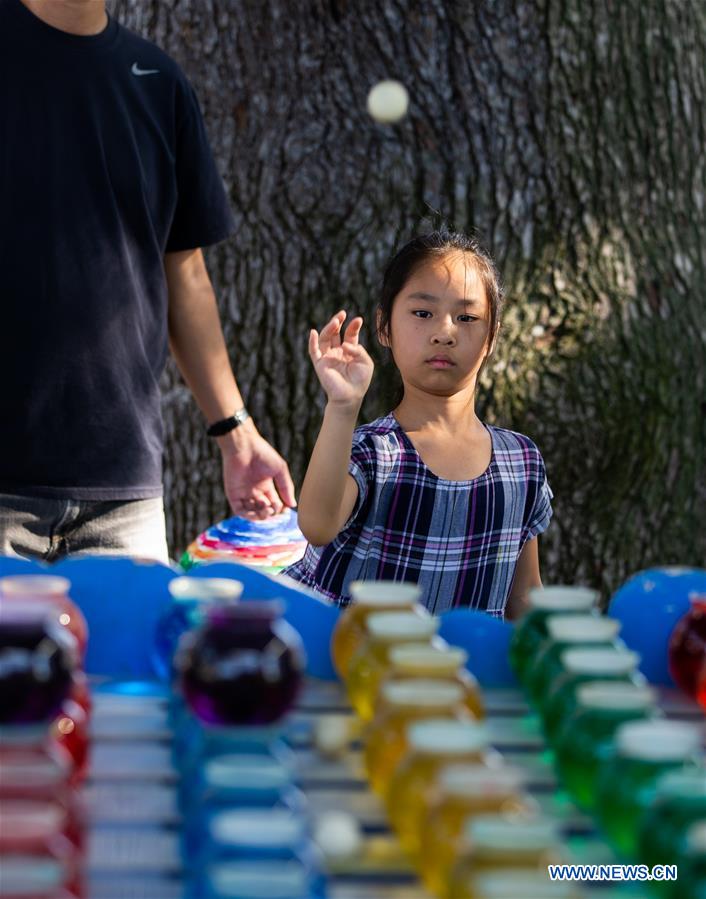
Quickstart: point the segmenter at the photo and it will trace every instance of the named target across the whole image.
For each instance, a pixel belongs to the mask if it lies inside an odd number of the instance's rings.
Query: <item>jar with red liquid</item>
[[[46,891],[49,896],[62,895],[62,890],[70,896],[81,896],[82,890],[81,855],[78,847],[67,835],[67,814],[60,804],[45,800],[0,800],[0,896],[13,895],[13,890],[20,896],[43,896],[46,887],[51,885],[51,891]],[[13,876],[16,880],[16,886],[6,883],[7,863],[12,866]],[[49,883],[37,877],[37,872],[42,869],[49,874]]]
[[[701,705],[706,708],[704,673],[706,669],[706,593],[692,593],[689,597],[691,606],[688,612],[676,624],[669,643],[669,669],[672,677],[679,688],[692,698],[698,698]]]
[[[184,698],[198,718],[207,725],[266,725],[278,720],[293,704],[300,688],[306,657],[300,636],[282,617],[282,604],[275,601],[248,601],[233,605],[215,606],[207,610],[205,623],[182,636],[175,658],[175,666]]]
[[[80,665],[84,662],[88,636],[87,623],[82,613],[69,596],[70,580],[54,575],[13,575],[0,578],[0,603],[20,601],[24,605],[29,603],[46,608],[48,614],[55,616],[57,623],[71,633],[76,641]]]
[[[84,846],[85,824],[84,810],[78,794],[70,785],[71,761],[66,751],[51,740],[44,726],[35,725],[30,727],[0,728],[0,819],[6,803],[35,803],[37,807],[49,805],[61,809],[62,831],[65,837],[80,850]]]

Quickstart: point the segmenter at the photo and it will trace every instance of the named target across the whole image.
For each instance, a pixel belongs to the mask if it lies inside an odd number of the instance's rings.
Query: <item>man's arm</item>
[[[221,326],[215,297],[201,249],[167,253],[164,262],[169,295],[168,321],[170,348],[179,368],[199,407],[209,423],[229,417],[244,404],[231,368]],[[225,492],[235,514],[263,517],[282,511],[283,504],[292,507],[296,504],[293,485],[286,462],[259,434],[252,420],[248,420],[224,436],[216,438],[222,454]]]
[[[505,619],[512,620],[520,618],[527,610],[527,593],[532,587],[542,587],[539,564],[538,547],[538,539],[534,537],[526,542],[517,561],[515,574],[512,586],[505,610]]]

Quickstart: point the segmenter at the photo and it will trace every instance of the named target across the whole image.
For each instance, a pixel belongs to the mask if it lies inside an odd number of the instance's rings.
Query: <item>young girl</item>
[[[543,459],[534,443],[527,436],[483,423],[475,413],[474,400],[478,375],[492,350],[499,329],[502,294],[493,262],[475,242],[460,234],[435,232],[413,239],[392,258],[385,271],[377,316],[378,339],[389,349],[402,378],[404,392],[400,404],[389,414],[357,429],[356,419],[373,374],[373,361],[359,341],[363,318],[353,318],[343,333],[344,311],[336,313],[320,332],[310,331],[308,351],[328,400],[322,424],[301,491],[298,510],[299,524],[309,543],[303,559],[285,572],[342,606],[350,601],[350,582],[357,580],[399,580],[420,583],[426,608],[437,613],[459,606],[480,609],[498,617],[518,617],[527,588],[541,585],[536,537],[547,528],[552,512]]]

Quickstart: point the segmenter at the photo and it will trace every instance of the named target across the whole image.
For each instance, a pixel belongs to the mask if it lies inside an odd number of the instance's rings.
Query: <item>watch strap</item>
[[[235,412],[232,416],[226,418],[215,422],[208,427],[206,432],[208,437],[216,437],[223,436],[241,425],[251,417],[245,407],[244,407]]]

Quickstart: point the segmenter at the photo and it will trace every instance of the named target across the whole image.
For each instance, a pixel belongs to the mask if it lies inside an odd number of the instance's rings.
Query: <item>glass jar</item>
[[[72,675],[75,662],[74,643],[68,641],[59,624],[38,607],[17,604],[2,608],[0,616],[0,652],[4,657],[4,662],[0,668],[0,724],[25,724],[51,720],[60,710],[72,687]]]
[[[346,682],[348,696],[354,710],[365,723],[372,720],[380,686],[390,669],[390,652],[393,647],[406,643],[432,642],[440,626],[440,619],[414,612],[380,613],[369,616],[366,623],[368,636],[350,661]],[[436,645],[443,646],[447,645],[439,639]]]
[[[293,704],[299,691],[306,662],[303,645],[299,634],[281,618],[282,604],[271,601],[249,601],[233,605],[213,606],[208,609],[205,622],[198,629],[183,634],[175,660],[182,694],[196,716],[208,725],[238,724],[243,725],[268,724],[278,720]]]
[[[501,815],[488,815],[469,819],[463,829],[459,858],[447,880],[447,890],[444,895],[450,899],[475,895],[473,884],[484,874],[504,872],[514,869],[541,874],[548,880],[547,865],[561,863],[563,854],[555,824],[540,817],[524,820],[510,819]]]
[[[698,698],[700,682],[706,661],[706,593],[693,593],[689,595],[690,609],[677,623],[670,638],[668,652],[670,674],[679,688],[692,698]],[[700,703],[706,708],[706,703]]]
[[[492,769],[482,765],[450,765],[440,770],[429,811],[422,822],[419,866],[423,881],[432,895],[441,895],[459,853],[462,833],[468,820],[477,815],[501,814],[514,818],[536,814],[539,808],[534,800],[522,792],[523,774],[519,769],[508,766]]]
[[[236,603],[242,594],[243,586],[240,581],[223,578],[175,577],[168,585],[168,590],[172,599],[171,607],[162,615],[157,624],[152,662],[157,675],[163,680],[171,680],[173,673],[173,660],[180,639],[183,633],[198,626],[203,623],[206,609],[212,604]]]
[[[640,658],[638,654],[625,649],[582,649],[565,650],[561,657],[561,661],[564,671],[558,678],[538,708],[546,738],[553,746],[563,723],[573,713],[576,703],[576,691],[579,685],[591,681],[600,680],[632,684],[636,686],[646,686],[646,680],[637,669]]]
[[[214,881],[214,869],[222,875],[225,869],[214,867],[219,863],[231,862],[252,863],[269,863],[272,872],[288,865],[306,873],[309,893],[312,899],[323,895],[325,889],[321,856],[311,838],[306,820],[302,817],[283,809],[245,809],[241,808],[221,811],[213,815],[208,822],[208,830],[202,834],[202,843],[195,856],[197,865],[203,864],[210,881]],[[223,891],[223,877],[219,888]]]
[[[668,772],[656,780],[653,797],[640,823],[638,840],[640,861],[652,866],[659,864],[670,863],[685,852],[687,831],[692,824],[700,820],[706,820],[706,767],[693,767]]]
[[[579,884],[549,880],[548,873],[539,871],[534,867],[527,868],[519,866],[510,870],[490,869],[472,877],[465,883],[459,886],[464,890],[459,896],[454,895],[453,899],[582,899],[585,895]]]
[[[84,827],[83,810],[70,783],[72,766],[67,750],[52,740],[45,724],[21,726],[17,725],[0,727],[0,803],[17,801],[56,804],[63,810],[67,824],[66,835],[77,847],[83,844]]]
[[[464,699],[464,691],[460,684],[450,681],[409,678],[398,681],[388,681],[381,687],[381,696],[375,717],[364,735],[364,759],[367,775],[373,791],[384,797],[395,769],[408,750],[407,729],[413,722],[430,718],[448,717],[460,720],[471,720]]]
[[[678,881],[672,884],[674,890],[670,895],[670,899],[702,899],[706,894],[706,819],[702,819],[689,827],[685,836],[685,847],[683,853],[678,856],[676,860],[678,868]]]
[[[350,662],[366,635],[366,619],[375,612],[412,610],[417,605],[421,597],[421,589],[417,584],[388,581],[357,581],[350,584],[352,602],[341,614],[333,633],[331,645],[331,653],[334,667],[341,679],[345,680]]]
[[[498,767],[502,762],[500,755],[488,746],[487,732],[484,726],[475,722],[465,722],[446,719],[431,719],[412,724],[407,731],[409,751],[394,771],[386,798],[386,804],[389,820],[399,836],[402,846],[418,861],[421,844],[420,838],[423,820],[431,805],[431,790],[441,769],[453,763],[467,763]]]
[[[539,647],[534,664],[527,668],[525,682],[530,701],[537,706],[563,671],[561,657],[564,651],[574,648],[585,647],[598,648],[602,647],[615,648],[624,648],[624,644],[616,639],[620,624],[617,620],[595,615],[577,615],[552,615],[546,619],[548,636]]]
[[[84,662],[88,638],[88,629],[86,620],[81,611],[69,596],[70,583],[68,579],[52,575],[13,575],[0,578],[0,607],[4,601],[10,602],[19,601],[24,605],[32,604],[45,609],[76,641],[77,661],[82,666]]]
[[[627,721],[651,718],[658,714],[654,691],[647,687],[612,681],[592,681],[578,685],[576,692],[576,707],[559,729],[555,745],[557,771],[564,787],[577,805],[585,811],[593,812],[596,800],[596,783],[599,770],[612,749],[613,738],[618,727]]]
[[[452,680],[460,684],[464,692],[466,706],[473,717],[480,720],[485,716],[480,687],[477,680],[465,666],[468,660],[468,653],[460,647],[435,645],[429,644],[405,644],[393,647],[388,654],[390,665],[389,671],[383,683],[393,680],[398,681],[404,678],[416,678]]]
[[[597,816],[609,843],[624,858],[634,858],[637,852],[640,821],[654,795],[655,784],[662,773],[683,767],[697,758],[700,748],[700,734],[697,726],[681,722],[657,720],[627,722],[619,727],[616,733],[613,749],[602,765],[597,780]]]
[[[547,636],[546,619],[551,615],[562,613],[586,613],[596,606],[599,598],[597,591],[585,587],[575,586],[550,586],[530,589],[527,596],[528,610],[515,626],[509,649],[509,662],[520,682],[524,685],[526,671],[533,663],[540,645]]]

